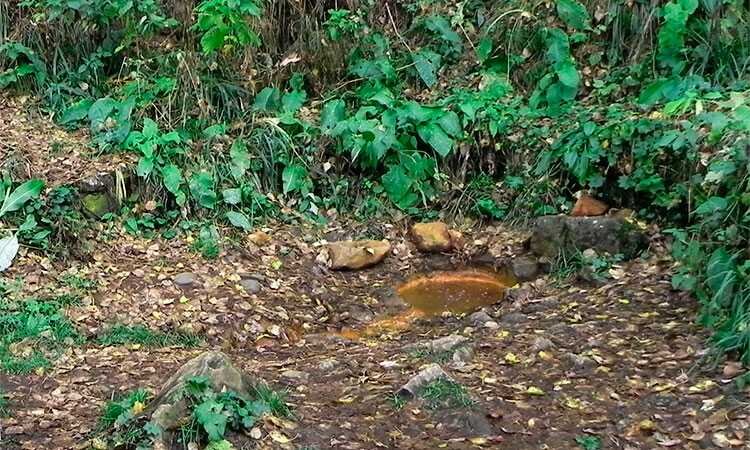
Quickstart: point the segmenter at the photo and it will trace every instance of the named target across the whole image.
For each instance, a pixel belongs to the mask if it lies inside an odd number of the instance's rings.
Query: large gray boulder
[[[584,250],[591,248],[599,252],[606,252],[612,254],[621,254],[630,259],[635,256],[646,247],[648,240],[643,230],[635,224],[624,218],[615,216],[591,217],[574,217],[562,215],[553,216],[543,216],[536,219],[530,241],[530,248],[532,252],[540,256],[555,257],[563,251]]]

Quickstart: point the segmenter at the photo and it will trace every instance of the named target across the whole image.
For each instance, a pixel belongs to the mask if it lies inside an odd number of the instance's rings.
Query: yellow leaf
[[[136,415],[144,411],[145,407],[145,404],[141,402],[137,401],[136,400],[133,405],[131,410],[134,415]]]
[[[290,440],[280,432],[276,430],[274,430],[269,433],[269,435],[272,439],[274,441],[281,444],[286,444],[290,442]]]
[[[545,395],[545,392],[541,389],[537,387],[533,386],[531,386],[527,388],[526,393],[530,395],[537,396],[541,396]]]
[[[578,399],[570,397],[567,397],[563,403],[567,408],[572,409],[582,409],[582,402]]]
[[[518,356],[513,353],[507,353],[504,358],[506,362],[507,362],[511,364],[516,364],[520,362],[520,360]]]
[[[488,440],[485,438],[479,437],[475,437],[469,439],[472,444],[477,445],[484,445],[488,443]]]
[[[704,392],[709,390],[716,386],[716,383],[711,380],[704,380],[688,388],[688,391],[694,393]]]
[[[539,351],[538,354],[539,358],[545,361],[549,361],[555,358],[549,353],[544,351]]]

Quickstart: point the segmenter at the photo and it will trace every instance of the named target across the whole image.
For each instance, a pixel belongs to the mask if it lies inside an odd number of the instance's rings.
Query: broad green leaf
[[[463,131],[459,117],[457,114],[451,111],[447,111],[438,121],[438,123],[445,132],[449,135],[454,138],[459,138],[463,135]]]
[[[10,267],[19,249],[19,243],[17,238],[15,234],[10,235],[10,236],[0,239],[0,272],[4,271]]]
[[[196,200],[199,205],[208,209],[212,209],[215,207],[217,200],[217,195],[213,188],[214,186],[214,181],[212,176],[206,172],[201,172],[193,175],[190,179],[189,186],[192,197]]]
[[[237,188],[229,188],[231,189],[226,189],[221,192],[223,197],[224,203],[231,205],[236,205],[240,204],[242,200],[241,189]]]
[[[218,123],[220,124],[215,124],[206,128],[202,132],[203,136],[207,139],[212,139],[218,136],[225,134],[227,130],[227,124]]]
[[[221,441],[225,433],[228,417],[223,412],[223,404],[213,400],[208,400],[195,407],[194,414],[196,420],[203,428],[208,436],[209,442]]]
[[[441,56],[433,51],[427,50],[422,50],[413,54],[413,61],[420,77],[427,86],[428,87],[433,87],[437,82],[437,73],[441,65]]]
[[[89,99],[85,99],[75,103],[64,110],[61,114],[58,120],[58,124],[64,125],[80,121],[86,118],[94,100]]]
[[[143,178],[148,177],[154,168],[154,157],[144,156],[139,159],[136,169],[136,172],[138,176]]]
[[[381,177],[381,181],[386,192],[390,200],[395,204],[401,208],[407,208],[416,204],[418,197],[411,189],[413,182],[406,174],[401,166],[394,166],[390,167],[388,172]]]
[[[249,231],[252,229],[252,225],[246,215],[240,212],[230,211],[225,214],[227,218],[233,226],[243,229],[245,231]]]
[[[34,179],[33,180],[29,180],[19,186],[3,199],[3,203],[0,207],[0,217],[3,217],[6,213],[16,211],[22,208],[25,203],[34,198],[38,197],[45,184],[42,180]]]
[[[491,36],[484,36],[479,42],[476,48],[477,57],[480,63],[484,63],[491,57],[493,49],[493,42]]]
[[[115,100],[109,97],[105,97],[98,100],[91,105],[88,112],[88,117],[92,127],[95,127],[104,123],[104,122],[115,109],[119,103]]]
[[[556,72],[561,83],[568,87],[575,88],[579,87],[580,78],[579,74],[574,64],[571,62],[566,61],[566,62],[557,65]]]
[[[186,200],[186,194],[180,189],[184,181],[181,170],[175,164],[170,164],[161,169],[164,185],[168,191],[175,195],[177,204],[183,206]]]
[[[296,164],[292,165],[286,166],[282,174],[283,192],[285,195],[291,192],[300,191],[306,186],[308,174],[307,169],[301,165]]]
[[[223,47],[225,39],[229,31],[228,27],[224,26],[214,26],[207,31],[201,38],[201,47],[204,54],[209,54]]]
[[[236,181],[240,181],[244,176],[246,172],[250,167],[251,163],[245,142],[241,139],[236,139],[233,143],[230,149],[231,166],[230,168],[232,175]]]
[[[279,110],[281,93],[278,88],[266,87],[257,94],[254,102],[253,109],[267,112]]]
[[[159,131],[158,126],[155,121],[149,118],[145,118],[144,120],[142,132],[143,136],[148,140],[154,139],[159,135]]]
[[[440,126],[435,123],[427,123],[418,126],[417,131],[421,139],[430,145],[440,156],[445,157],[453,150],[454,141]]]
[[[322,109],[320,118],[321,128],[324,132],[329,133],[335,128],[337,124],[346,119],[346,106],[344,100],[336,99],[326,103]]]
[[[699,215],[708,215],[716,213],[722,211],[726,209],[728,205],[726,198],[713,196],[708,199],[696,208],[695,213]]]
[[[584,5],[575,0],[557,0],[557,12],[561,19],[570,27],[579,31],[585,30],[590,28],[590,17]]]

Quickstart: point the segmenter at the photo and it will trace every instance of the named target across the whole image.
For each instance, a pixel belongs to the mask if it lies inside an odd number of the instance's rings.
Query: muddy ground
[[[238,366],[287,392],[295,416],[290,420],[265,420],[260,439],[240,439],[248,448],[421,449],[450,448],[557,449],[586,448],[587,437],[600,437],[602,449],[711,448],[749,448],[747,397],[729,379],[739,371],[731,360],[707,365],[706,332],[694,324],[697,301],[670,288],[672,262],[657,241],[643,258],[615,267],[611,278],[598,284],[576,279],[561,281],[547,275],[515,287],[504,300],[485,308],[497,326],[477,323],[464,313],[420,318],[404,326],[385,327],[370,335],[356,336],[371,323],[407,312],[409,308],[396,296],[395,287],[415,274],[480,265],[485,268],[522,253],[527,230],[495,225],[458,224],[466,239],[466,250],[450,255],[419,255],[406,237],[405,223],[383,221],[370,226],[338,220],[325,228],[300,223],[267,225],[270,241],[258,245],[241,238],[225,247],[217,260],[205,260],[191,248],[191,237],[145,239],[126,234],[118,224],[93,222],[86,234],[92,237],[90,260],[51,260],[33,249],[25,249],[4,279],[22,280],[13,296],[36,296],[71,291],[70,275],[96,283],[80,291],[84,302],[65,311],[88,341],[65,350],[49,369],[28,375],[0,375],[0,382],[9,397],[10,416],[0,419],[2,449],[87,449],[104,402],[139,386],[154,391],[187,360],[210,348],[227,353]],[[438,360],[446,372],[467,389],[475,403],[471,406],[434,410],[418,399],[399,405],[392,394],[434,359],[410,347],[452,334],[466,336],[474,352],[465,363]],[[389,239],[394,249],[382,264],[361,271],[333,272],[316,261],[323,242],[375,235]],[[94,338],[113,323],[144,324],[153,329],[196,331],[206,343],[195,349],[168,348],[148,349],[135,345],[101,347]],[[193,284],[178,287],[173,278],[182,272],[194,275]],[[249,294],[241,282],[252,277],[260,282],[260,292]]]

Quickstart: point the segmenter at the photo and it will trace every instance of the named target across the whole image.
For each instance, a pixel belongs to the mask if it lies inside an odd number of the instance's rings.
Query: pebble
[[[282,377],[290,379],[298,380],[303,382],[307,381],[309,377],[308,373],[301,371],[289,369],[291,370],[286,370],[281,373]]]
[[[554,346],[553,342],[549,339],[544,337],[537,337],[532,344],[531,349],[535,352],[547,350]]]
[[[478,311],[471,314],[468,318],[472,325],[477,326],[481,326],[488,322],[492,321],[492,317],[484,311]]]
[[[189,286],[195,283],[197,279],[196,275],[190,272],[184,272],[176,275],[173,279],[174,283],[178,286],[183,287]]]
[[[261,285],[259,281],[255,279],[250,278],[248,279],[244,279],[240,281],[240,284],[245,291],[251,294],[258,294],[261,290]]]

